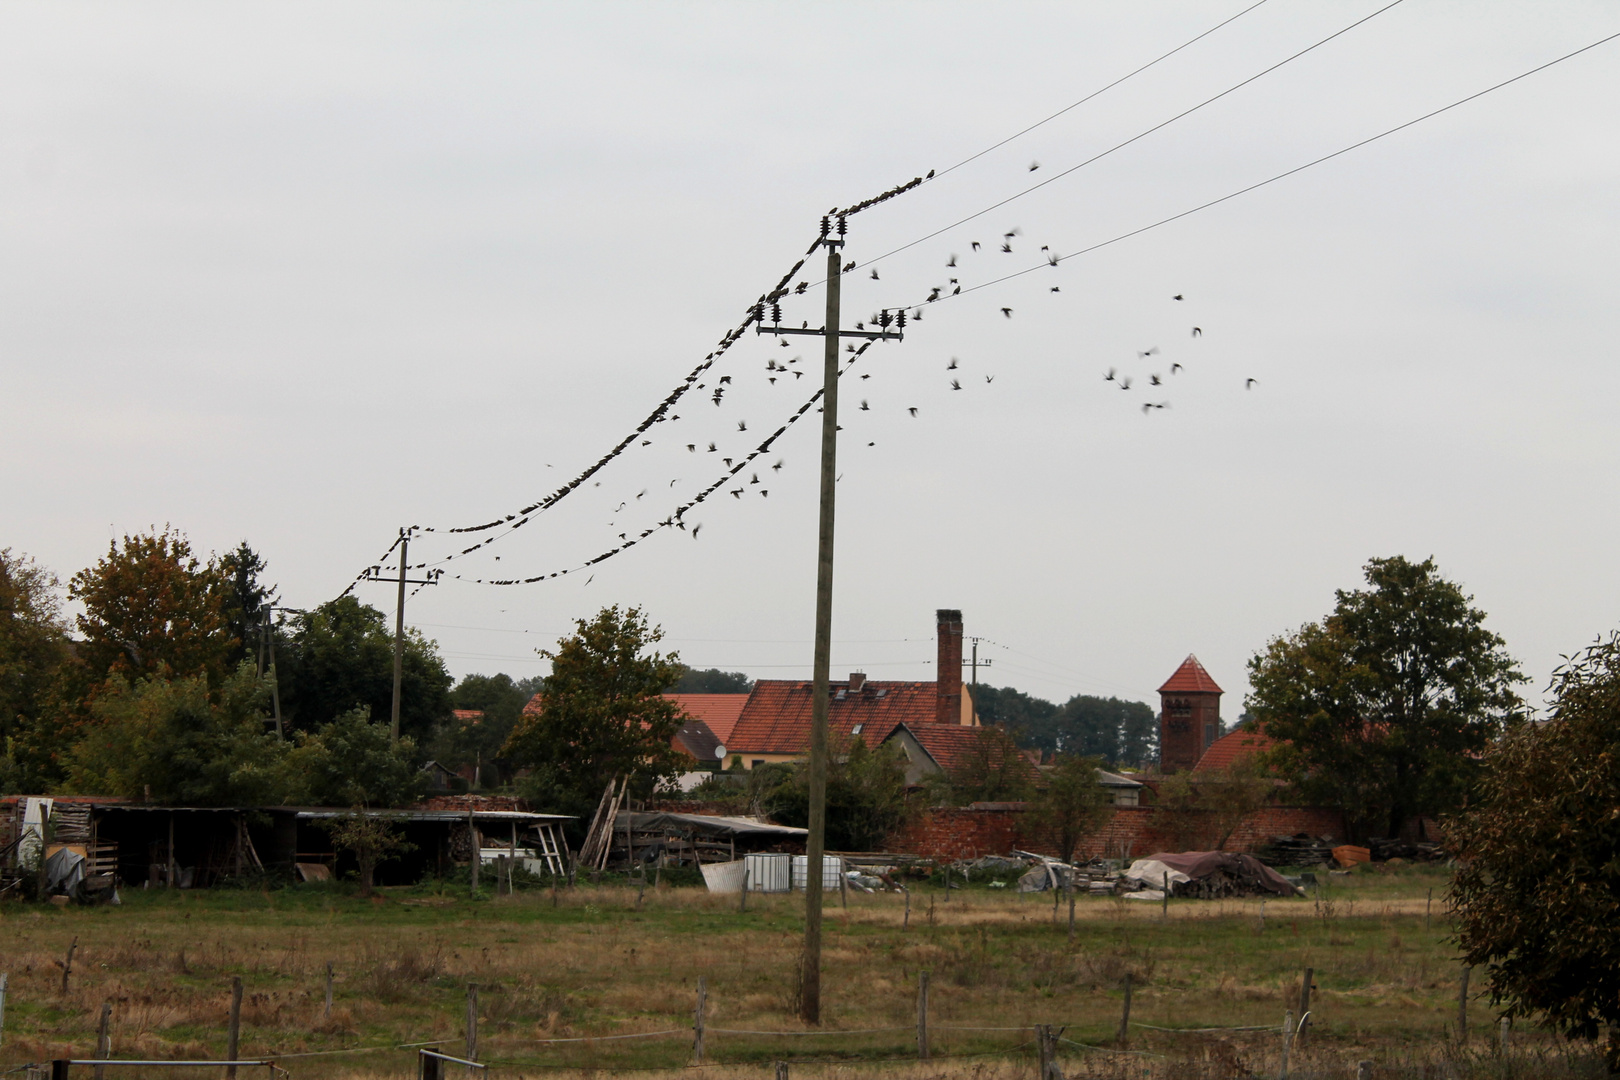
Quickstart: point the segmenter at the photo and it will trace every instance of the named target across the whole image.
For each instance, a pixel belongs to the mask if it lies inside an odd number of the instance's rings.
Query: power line
[[[948,225],[866,261],[863,265],[872,265],[976,219],[1070,175],[1221,99],[1296,60],[1404,2],[1404,0],[1394,0],[1383,7],[1203,101],[1085,160],[1042,181]]]
[[[1508,86],[1619,38],[1620,32],[1605,37],[1458,100],[1308,162],[1170,216],[1058,257],[1068,259],[1093,252],[1176,221],[1264,187],[1392,135]],[[1051,263],[1044,262],[968,288],[941,299],[973,292],[1047,268]]]
[[[936,180],[957,169],[1016,140],[1026,134],[1065,114],[1149,69],[1221,29],[1264,4],[1267,0],[1258,1],[1172,49],[1039,121],[931,176],[929,180]]]

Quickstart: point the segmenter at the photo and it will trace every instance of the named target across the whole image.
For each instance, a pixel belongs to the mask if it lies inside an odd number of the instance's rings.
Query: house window
[[[1135,789],[1116,789],[1113,796],[1113,804],[1117,806],[1139,806],[1139,791]]]
[[[1172,701],[1168,703],[1167,710],[1168,715],[1172,717],[1191,717],[1191,706],[1189,702],[1185,701]]]
[[[851,735],[860,735],[864,727],[864,723],[858,723],[852,728]]]
[[[765,759],[754,759],[751,764],[750,768],[756,768],[762,766],[766,763]]]

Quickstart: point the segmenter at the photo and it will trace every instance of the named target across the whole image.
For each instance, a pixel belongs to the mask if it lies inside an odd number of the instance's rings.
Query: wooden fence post
[[[1283,1033],[1279,1080],[1288,1080],[1289,1072],[1289,1059],[1294,1033],[1294,1012],[1290,1010],[1285,1013]]]
[[[69,1059],[53,1059],[51,1063],[51,1080],[68,1080],[70,1067],[70,1063]]]
[[[1510,1018],[1503,1015],[1499,1020],[1498,1027],[1498,1054],[1505,1057],[1508,1053],[1510,1029]]]
[[[1295,1043],[1300,1044],[1304,1043],[1311,1005],[1311,995],[1314,969],[1308,967],[1304,969],[1298,1005],[1299,1018],[1295,1033]]]
[[[1132,998],[1132,975],[1128,970],[1125,975],[1123,1004],[1122,1015],[1116,1039],[1118,1045],[1122,1048],[1128,1045],[1130,1017]]]
[[[73,959],[77,944],[77,936],[75,935],[69,945],[62,966],[62,975],[60,989],[62,994],[67,995]]]
[[[324,1003],[323,1019],[330,1020],[333,1000],[333,965],[329,960],[325,966]]]
[[[238,976],[232,978],[231,997],[228,1025],[226,1060],[233,1062],[238,1060],[241,1003],[243,992],[242,979]],[[236,1065],[227,1066],[226,1074],[227,1080],[236,1080]]]
[[[643,904],[646,882],[645,863],[639,867],[640,871],[636,906],[637,910],[641,910]]]
[[[478,985],[470,982],[467,986],[465,1056],[468,1061],[476,1061],[478,1052]],[[467,1074],[469,1078],[474,1075],[472,1067],[468,1065]]]
[[[745,856],[742,875],[742,885],[739,903],[739,912],[746,912],[746,906],[750,882],[750,869]]]
[[[111,1001],[103,1003],[99,1019],[96,1055],[98,1059],[105,1060],[110,1057],[110,1023]],[[94,1071],[95,1080],[104,1080],[105,1068],[98,1065]]]
[[[437,1052],[440,1048],[436,1045],[421,1048],[418,1055],[419,1065],[419,1080],[442,1080],[442,1060],[427,1052]]]
[[[1074,882],[1071,874],[1068,886],[1068,940],[1072,945],[1075,935],[1075,897]]]
[[[775,1080],[789,1080],[789,1063],[785,1061],[777,1061],[775,1064]]]
[[[1428,931],[1431,925],[1431,916],[1433,889],[1431,886],[1427,891],[1426,905],[1425,910],[1425,930]]]
[[[1373,1061],[1364,1059],[1357,1062],[1357,1080],[1372,1080],[1372,1075]]]
[[[930,1060],[930,1052],[928,1026],[930,970],[919,970],[918,979],[917,1022],[917,1044],[919,1060]]]
[[[481,863],[481,841],[476,824],[473,811],[469,809],[467,821],[471,848],[470,879],[470,899],[477,900]]]
[[[1170,891],[1168,879],[1168,872],[1164,873],[1162,882],[1163,890],[1161,905],[1161,921],[1167,921],[1168,917],[1168,900],[1170,895]]]
[[[8,983],[8,973],[4,972],[0,972],[0,1045],[3,1045],[4,1037],[4,1024],[5,1002],[6,994]]]
[[[944,869],[944,887],[945,893],[944,898],[947,903],[950,899],[951,869],[950,865],[947,863]]]
[[[694,1014],[694,1055],[695,1063],[699,1065],[704,1064],[705,1038],[706,979],[700,976],[698,980],[696,1002]]]
[[[1468,1036],[1468,1017],[1467,1013],[1468,989],[1471,972],[1471,966],[1464,966],[1460,978],[1458,1005],[1458,1041],[1460,1045],[1466,1043]]]
[[[1036,1025],[1035,1032],[1037,1037],[1039,1056],[1039,1080],[1063,1080],[1062,1074],[1057,1062],[1056,1051],[1057,1034],[1050,1024],[1045,1025]]]
[[[909,887],[903,887],[905,907],[903,925],[903,929],[909,929],[909,919],[911,903]]]

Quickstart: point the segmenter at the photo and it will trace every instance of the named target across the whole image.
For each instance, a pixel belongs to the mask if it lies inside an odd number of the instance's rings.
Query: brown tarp
[[[1176,853],[1156,853],[1147,857],[1188,875],[1194,881],[1201,880],[1220,870],[1261,890],[1282,896],[1296,896],[1298,891],[1283,876],[1250,855],[1216,851],[1200,851]]]

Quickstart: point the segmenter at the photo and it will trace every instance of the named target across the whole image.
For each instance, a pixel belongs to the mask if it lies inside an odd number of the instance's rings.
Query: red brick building
[[[1223,692],[1195,656],[1190,654],[1173,675],[1158,690],[1161,697],[1160,772],[1168,774],[1195,769],[1204,754],[1221,735],[1220,700]]]

